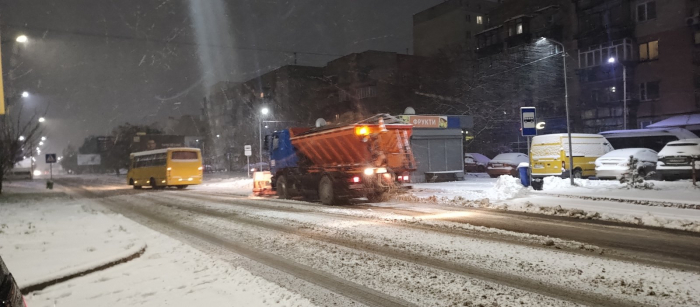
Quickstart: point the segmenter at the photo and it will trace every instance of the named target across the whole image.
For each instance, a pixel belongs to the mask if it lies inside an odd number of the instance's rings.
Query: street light
[[[23,91],[21,95],[21,97],[25,98],[29,97],[29,93],[27,91]]]
[[[566,58],[566,54],[565,47],[562,43],[552,39],[542,37],[539,41],[547,40],[558,45],[562,46],[563,71],[564,75],[565,95],[566,124],[568,137],[569,147],[569,171],[570,183],[572,186],[575,185],[573,175],[573,150],[571,133],[570,124],[570,120],[568,98],[568,86],[567,79]]]
[[[28,41],[28,37],[25,35],[20,35],[16,38],[16,42],[23,43],[29,42]]]
[[[44,143],[42,140],[40,143],[39,141],[39,146],[43,146],[44,144]]]
[[[628,126],[627,123],[627,93],[626,89],[627,85],[626,78],[626,67],[621,61],[621,64],[623,68],[623,129],[626,130]],[[613,64],[617,61],[614,57],[612,57],[608,59],[608,63]]]
[[[269,108],[265,107],[264,106],[261,110],[262,115],[260,119],[259,128],[259,137],[260,135],[259,142],[259,162],[262,163],[262,157],[263,137],[262,133],[263,119],[269,112]]]
[[[43,135],[41,138],[41,141],[45,141],[46,139],[45,135],[44,137]]]
[[[41,117],[37,120],[41,123],[45,122],[45,118],[43,117]]]
[[[25,139],[25,137],[23,136],[19,136],[19,141],[24,141]]]

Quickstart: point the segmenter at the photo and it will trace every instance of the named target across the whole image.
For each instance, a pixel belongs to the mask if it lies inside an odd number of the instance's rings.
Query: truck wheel
[[[280,176],[276,181],[276,190],[278,195],[280,199],[290,199],[291,197],[289,191],[287,187],[286,177],[284,176]]]
[[[333,187],[333,183],[329,176],[323,176],[319,184],[318,195],[319,193],[319,198],[322,204],[327,205],[332,205],[335,201],[335,192]]]
[[[376,192],[372,193],[369,193],[367,196],[368,200],[373,203],[380,202],[384,202],[389,200],[389,193],[383,192]]]

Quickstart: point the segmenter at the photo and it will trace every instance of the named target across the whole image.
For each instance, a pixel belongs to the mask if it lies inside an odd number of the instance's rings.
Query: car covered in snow
[[[700,177],[700,138],[688,139],[670,142],[658,153],[657,172],[661,175],[662,179],[667,180],[688,179],[692,178],[692,172],[693,168],[691,163],[695,163],[696,176]]]
[[[496,178],[502,175],[511,175],[515,177],[519,177],[519,173],[517,169],[518,165],[523,162],[527,163],[529,160],[528,155],[520,153],[501,153],[488,162],[486,171],[488,175],[492,178]]]
[[[487,164],[491,161],[489,158],[479,153],[464,153],[464,172],[477,172],[481,173],[486,172]]]
[[[7,267],[0,256],[0,306],[5,307],[24,307],[26,306],[20,290],[14,278]]]
[[[625,148],[611,151],[602,156],[595,161],[595,165],[596,177],[600,179],[620,179],[625,174],[630,172],[630,156],[638,159],[637,168],[638,173],[644,177],[656,170],[657,156],[657,152],[653,150],[645,148]]]

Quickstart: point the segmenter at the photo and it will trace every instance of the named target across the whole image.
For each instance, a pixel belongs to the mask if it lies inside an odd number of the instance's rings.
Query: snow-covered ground
[[[688,181],[669,182],[655,181],[653,190],[628,189],[617,181],[608,181],[576,179],[577,187],[571,187],[568,180],[557,178],[545,178],[544,191],[536,191],[522,186],[519,179],[508,176],[503,176],[496,179],[471,177],[459,182],[413,184],[413,190],[407,194],[396,196],[399,201],[425,202],[470,207],[485,207],[554,215],[561,215],[617,221],[642,225],[679,229],[700,232],[700,187],[695,187]]]
[[[44,190],[42,181],[8,183],[0,200],[0,253],[21,287],[29,286],[94,268],[133,254],[144,248],[145,252],[140,257],[106,269],[60,283],[30,294],[25,298],[30,306],[291,306],[314,306],[311,302],[299,295],[216,258],[207,255],[195,249],[116,214],[106,213],[100,205],[88,199],[74,199],[62,193],[60,188],[55,191]]]

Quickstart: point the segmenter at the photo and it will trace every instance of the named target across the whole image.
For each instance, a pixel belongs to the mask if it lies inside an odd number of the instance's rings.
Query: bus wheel
[[[333,184],[332,179],[328,176],[323,176],[319,184],[318,192],[321,203],[325,205],[331,205],[334,203],[335,199]]]
[[[187,185],[180,185],[176,187],[178,188],[176,189],[182,190],[187,188],[189,186]]]

